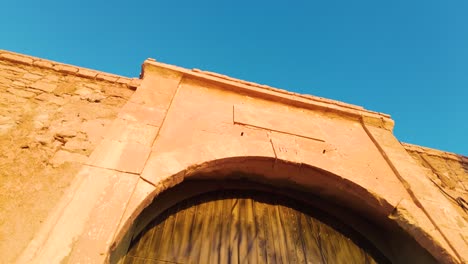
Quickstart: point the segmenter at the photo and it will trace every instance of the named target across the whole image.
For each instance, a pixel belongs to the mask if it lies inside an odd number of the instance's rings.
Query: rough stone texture
[[[447,254],[453,256],[452,262],[457,260],[463,263],[468,262],[468,236],[468,223],[461,216],[450,202],[428,178],[428,171],[415,162],[406,151],[401,144],[389,131],[374,127],[369,127],[365,126],[366,131],[387,161],[392,170],[401,182],[411,197],[412,202],[421,210],[422,210],[433,226],[442,236],[444,240],[441,241],[431,236],[432,243],[428,243],[427,236],[419,234],[414,234],[415,239],[426,248],[430,248],[435,244],[443,244],[445,241],[449,247],[444,247],[444,250],[433,251],[433,255],[440,261],[449,262],[449,259],[444,258]],[[408,232],[413,232],[419,226],[401,225],[406,221],[402,219],[397,219],[398,224],[404,228]],[[405,211],[413,213],[411,209]],[[404,216],[407,220],[411,217]]]
[[[468,157],[463,156],[423,147],[413,145],[404,143],[403,145],[409,154],[423,167],[427,168],[431,172],[427,174],[433,183],[455,206],[463,218],[468,222]]]
[[[10,263],[26,246],[57,203],[75,175],[99,142],[120,109],[126,102],[133,92],[126,84],[95,80],[74,75],[79,68],[7,52],[0,51],[0,263]],[[85,90],[86,94],[81,93]]]
[[[95,120],[88,121],[83,124],[83,129],[87,131],[91,142],[98,142],[94,150],[87,160],[80,173],[84,177],[88,179],[100,179],[107,175],[108,184],[105,191],[100,191],[104,186],[93,185],[92,181],[88,181],[84,184],[78,181],[71,185],[67,196],[61,199],[61,206],[55,210],[56,214],[49,218],[18,260],[19,263],[41,263],[51,259],[58,262],[64,258],[71,262],[98,263],[103,262],[108,256],[107,252],[113,243],[114,234],[118,231],[117,227],[122,225],[122,214],[126,207],[126,202],[132,193],[138,181],[138,177],[145,165],[155,139],[170,103],[172,96],[167,96],[175,93],[179,80],[155,77],[152,81],[163,84],[165,88],[155,90],[153,86],[149,87],[142,85],[119,111],[118,117],[113,120],[107,128],[104,139],[100,141],[102,134],[96,135],[96,131],[100,131],[100,123]],[[63,146],[67,149],[77,149],[78,145],[70,140]],[[79,89],[74,92],[81,97],[89,94],[89,89]],[[159,97],[161,89],[167,102],[154,105],[154,99],[163,102]],[[71,215],[75,212],[81,212],[82,217],[74,219]],[[100,222],[89,221],[89,226],[86,222],[88,218],[94,220],[100,219]],[[88,199],[92,192],[95,198],[92,202]],[[71,220],[79,226],[68,226]],[[70,158],[66,156],[60,153],[60,158]],[[65,235],[63,229],[70,229]],[[141,84],[132,79],[133,84]],[[98,200],[97,196],[107,196]],[[64,137],[71,135],[62,132]],[[137,195],[141,189],[136,189]],[[99,205],[91,211],[94,205]],[[71,248],[78,248],[74,252]],[[98,247],[100,252],[95,251]],[[54,241],[49,243],[45,241]]]
[[[401,145],[392,133],[393,122],[388,115],[366,110],[360,107],[317,97],[297,94],[198,70],[189,70],[148,60],[143,65],[142,80],[130,79],[0,51],[2,70],[0,77],[1,92],[0,133],[8,136],[4,157],[0,160],[10,173],[2,177],[2,189],[16,201],[1,197],[1,207],[8,206],[0,231],[10,230],[17,224],[19,232],[4,233],[16,238],[21,242],[3,242],[1,251],[9,247],[24,247],[24,243],[31,241],[18,259],[19,263],[68,262],[104,263],[110,259],[113,250],[125,253],[121,240],[129,238],[133,222],[157,194],[189,178],[223,179],[232,172],[246,173],[256,181],[272,183],[279,188],[286,186],[308,191],[352,209],[370,220],[385,224],[397,224],[442,263],[460,263],[467,259],[467,218],[462,208],[455,209],[457,198],[466,195],[466,157],[451,159],[459,163],[433,157],[433,152],[413,146]],[[30,222],[43,220],[49,214],[39,231]],[[30,192],[34,183],[46,184],[40,191]],[[67,185],[71,185],[58,203],[58,198]],[[58,204],[54,211],[49,209]]]

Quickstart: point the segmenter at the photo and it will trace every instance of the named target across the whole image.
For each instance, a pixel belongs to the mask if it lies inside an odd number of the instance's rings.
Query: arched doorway
[[[403,250],[398,253],[400,257],[392,257],[388,245],[374,245],[375,241],[370,242],[365,235],[358,232],[337,218],[300,200],[287,195],[282,195],[278,192],[269,192],[267,188],[260,188],[254,183],[237,184],[230,182],[217,190],[205,191],[196,184],[185,182],[162,194],[142,215],[143,219],[136,228],[132,241],[124,258],[120,259],[120,263],[383,263],[402,262],[410,251],[412,259],[429,263],[436,263],[432,257],[411,241],[399,238]],[[367,232],[373,236],[394,236],[377,232],[371,228]],[[202,189],[194,192],[193,189]]]

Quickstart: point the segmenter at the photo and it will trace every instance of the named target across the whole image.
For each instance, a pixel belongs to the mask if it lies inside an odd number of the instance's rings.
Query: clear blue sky
[[[396,123],[395,134],[402,141],[468,155],[468,0],[356,1],[207,1],[203,0],[193,1],[48,1],[16,0],[2,2],[0,21],[0,48],[127,76],[138,76],[141,63],[149,57],[168,63],[190,68],[200,68],[292,91],[325,97],[363,106],[368,109],[391,114]]]

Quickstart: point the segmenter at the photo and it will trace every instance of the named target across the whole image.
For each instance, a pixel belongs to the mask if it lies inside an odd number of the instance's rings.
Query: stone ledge
[[[30,56],[12,52],[0,49],[0,60],[3,60],[42,68],[52,70],[69,75],[73,75],[85,78],[94,80],[107,81],[112,83],[116,83],[124,85],[130,89],[135,90],[140,84],[140,80],[137,78],[130,78],[94,70],[76,66]]]
[[[454,153],[448,152],[443,151],[426,147],[422,146],[420,146],[408,143],[401,142],[401,144],[406,150],[423,154],[427,154],[427,155],[440,157],[446,159],[454,160],[459,162],[468,163],[468,157]]]
[[[236,82],[250,86],[257,87],[286,94],[292,95],[300,97],[317,101],[327,102],[329,103],[360,110],[366,110],[362,106],[354,105],[342,102],[321,97],[319,97],[307,94],[301,94],[288,91],[284,89],[275,88],[267,85],[259,84],[234,78],[229,76],[216,73],[208,71],[197,69],[192,69],[192,71],[219,78],[227,80]],[[379,113],[387,117],[390,117],[390,115]]]
[[[368,110],[361,107],[310,95],[304,95],[253,83],[244,81],[221,75],[196,69],[191,70],[180,67],[158,62],[152,59],[147,59],[142,66],[141,79],[152,70],[156,71],[159,74],[163,73],[167,75],[171,72],[173,73],[182,74],[186,77],[197,79],[212,83],[225,89],[250,95],[268,100],[274,101],[302,108],[315,109],[326,112],[334,112],[357,121],[363,120],[366,124],[383,128],[390,131],[393,130],[394,122],[389,115]]]

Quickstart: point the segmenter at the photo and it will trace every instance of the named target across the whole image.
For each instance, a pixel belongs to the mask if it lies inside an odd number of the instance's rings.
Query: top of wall
[[[200,80],[206,82],[215,84],[219,88],[245,94],[256,97],[285,104],[307,109],[319,110],[325,112],[337,113],[338,115],[349,118],[389,130],[393,130],[394,122],[388,114],[381,113],[368,110],[360,106],[345,103],[320,97],[304,94],[300,94],[268,86],[245,81],[212,72],[195,69],[187,69],[155,61],[154,59],[148,59],[143,63],[141,78],[152,72],[156,72],[156,74],[166,74],[170,72],[177,74],[181,74],[187,77]]]
[[[321,109],[325,111],[336,112],[358,118],[364,122],[373,124],[389,130],[393,129],[394,123],[390,115],[365,109],[363,107],[338,101],[310,95],[296,93],[264,85],[233,78],[225,75],[198,69],[187,69],[155,61],[156,60],[150,58],[143,63],[141,77],[142,79],[150,67],[174,72],[202,80],[219,84],[224,88],[255,95],[270,100],[275,100],[300,107],[316,109]],[[131,78],[77,66],[62,63],[17,53],[0,49],[0,60],[4,60],[16,63],[54,70],[61,73],[69,75],[74,75],[85,78],[105,81],[122,84],[131,89],[135,89],[140,85],[141,80],[137,78]],[[468,158],[457,154],[442,151],[414,145],[403,143],[403,146],[409,151],[434,155],[446,159],[455,160],[460,161],[461,157],[465,163]]]
[[[44,59],[26,55],[0,49],[0,60],[10,61],[10,62],[33,66],[46,69],[54,70],[61,73],[69,75],[73,75],[89,79],[93,79],[115,83],[124,85],[131,89],[134,89],[139,86],[140,82],[139,78],[130,78],[113,74],[103,72],[82,67],[66,64]]]
[[[468,157],[454,153],[444,151],[416,145],[402,142],[403,147],[408,151],[411,152],[428,155],[428,156],[432,156],[444,159],[445,160],[452,160],[461,162],[467,165],[467,169],[468,167]]]

